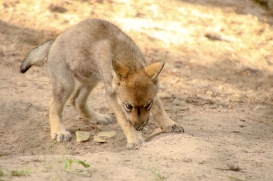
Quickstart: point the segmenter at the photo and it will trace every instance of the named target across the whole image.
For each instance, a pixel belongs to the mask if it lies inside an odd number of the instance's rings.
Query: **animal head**
[[[161,71],[164,66],[164,62],[160,62],[154,63],[143,68],[139,70],[133,71],[128,67],[124,64],[117,60],[113,60],[113,67],[115,74],[113,81],[113,86],[117,94],[119,103],[123,108],[129,122],[136,130],[141,131],[146,124],[148,123],[151,109],[153,105],[155,97],[157,93],[158,89],[158,77]]]

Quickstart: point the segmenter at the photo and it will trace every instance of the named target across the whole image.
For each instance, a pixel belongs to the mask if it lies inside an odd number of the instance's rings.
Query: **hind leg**
[[[51,131],[51,138],[57,140],[58,142],[65,141],[69,141],[71,138],[70,132],[66,130],[62,122],[62,114],[64,106],[74,89],[74,78],[68,73],[70,72],[65,72],[65,70],[63,70],[59,72],[54,71],[50,72],[49,72],[52,83],[53,89],[53,98],[51,102],[50,103],[50,108],[49,115]]]
[[[103,115],[96,112],[89,108],[87,104],[87,100],[90,93],[97,84],[97,80],[91,80],[92,84],[88,83],[90,84],[87,85],[79,81],[74,92],[71,97],[71,103],[74,107],[79,113],[81,115],[85,118],[96,123],[103,124],[107,124],[111,122],[112,122],[112,118],[108,115]]]

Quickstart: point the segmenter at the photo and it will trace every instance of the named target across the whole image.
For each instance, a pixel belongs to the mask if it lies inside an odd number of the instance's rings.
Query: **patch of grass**
[[[0,158],[6,156],[8,156],[8,153],[0,153]]]
[[[4,175],[4,173],[1,169],[0,171],[0,177],[3,177]]]
[[[228,176],[230,180],[235,181],[246,181],[233,176]]]
[[[136,177],[140,177],[139,176],[143,170],[144,171],[147,173],[148,171],[148,173],[152,173],[155,177],[155,178],[151,180],[160,181],[164,181],[165,179],[165,178],[158,170],[154,169],[141,169],[136,175]]]
[[[10,178],[11,177],[13,176],[18,177],[25,176],[29,176],[30,171],[31,169],[32,168],[28,167],[24,169],[9,170],[8,170]]]
[[[123,162],[121,163],[125,164],[130,162],[130,160],[123,160]]]
[[[165,178],[162,174],[155,170],[151,170],[152,173],[156,176],[156,180],[161,181],[165,180]]]
[[[53,168],[51,165],[47,165],[46,167],[45,165],[42,171],[43,172],[49,172],[54,169]]]
[[[4,181],[2,179],[3,176],[4,178],[4,173],[1,169],[0,171],[0,181]]]
[[[43,167],[42,172],[51,172],[49,171],[53,170],[53,168],[52,163],[53,159],[49,160],[47,160],[46,156],[44,156],[43,163]]]

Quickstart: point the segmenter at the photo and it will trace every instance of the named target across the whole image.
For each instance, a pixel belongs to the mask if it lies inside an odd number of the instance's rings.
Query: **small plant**
[[[71,168],[72,163],[76,163],[81,165],[86,168],[88,168],[91,166],[85,162],[80,160],[75,160],[74,158],[74,160],[66,158],[65,157],[66,153],[67,155],[68,149],[70,145],[69,144],[65,146],[65,152],[63,156],[62,163],[63,168],[67,171],[69,172]]]
[[[62,165],[64,169],[68,172],[70,172],[71,168],[71,166],[74,162],[75,163],[79,164],[86,168],[89,168],[90,166],[90,165],[83,161],[79,160],[74,160],[66,158],[63,158]]]
[[[55,151],[55,147],[57,143],[57,141],[53,139],[51,141],[50,149],[51,153],[54,153]]]
[[[70,159],[64,158],[66,159],[63,159],[62,166],[68,173],[71,169],[71,166],[73,162],[73,161],[74,160]]]

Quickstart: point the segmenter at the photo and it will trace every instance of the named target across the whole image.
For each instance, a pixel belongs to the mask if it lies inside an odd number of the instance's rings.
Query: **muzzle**
[[[146,121],[142,124],[141,125],[135,124],[135,125],[130,121],[132,120],[128,120],[131,125],[137,130],[135,131],[142,131],[145,126],[146,126],[149,121],[149,116]]]

